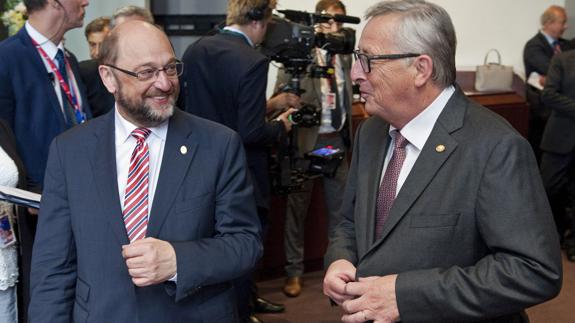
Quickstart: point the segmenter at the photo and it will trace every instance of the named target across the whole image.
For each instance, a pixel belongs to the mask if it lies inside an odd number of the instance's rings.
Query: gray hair
[[[454,27],[449,15],[442,7],[422,0],[401,0],[397,1],[383,1],[369,8],[366,14],[366,19],[386,15],[398,15],[399,22],[395,29],[393,42],[397,49],[404,53],[417,53],[429,55],[433,62],[433,71],[431,77],[435,84],[442,86],[449,86],[455,82],[456,72],[455,64],[456,38]]]
[[[545,26],[546,24],[551,23],[558,19],[558,13],[561,12],[565,14],[566,14],[565,10],[562,6],[552,5],[544,11],[540,18],[541,26]]]
[[[148,9],[141,7],[132,5],[128,5],[117,9],[113,15],[110,24],[112,28],[116,26],[117,19],[120,17],[129,17],[136,16],[141,18],[141,20],[154,24],[154,18],[152,14]]]

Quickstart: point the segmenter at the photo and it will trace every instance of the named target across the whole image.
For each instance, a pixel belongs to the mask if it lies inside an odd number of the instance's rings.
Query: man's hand
[[[134,242],[128,245],[122,246],[122,255],[125,260],[128,269],[133,282],[137,286],[142,287],[161,283],[173,277],[176,273],[177,268],[175,251],[170,243],[153,238],[145,238]]]
[[[301,106],[300,97],[292,93],[283,92],[269,99],[266,104],[266,114],[269,114],[278,111],[284,110],[290,108],[298,108]]]
[[[282,122],[286,131],[287,132],[291,131],[292,126],[292,122],[290,121],[288,117],[294,112],[298,110],[291,108],[279,115],[276,119],[277,120]]]
[[[347,314],[342,317],[342,321],[350,323],[355,322],[363,322],[371,320],[375,323],[386,323],[397,322],[400,318],[396,299],[395,286],[397,275],[387,275],[389,276],[360,278],[359,282],[351,282],[347,284],[346,293],[355,298],[343,302],[342,307]]]
[[[540,85],[544,87],[545,85],[546,80],[546,76],[544,75],[540,75],[539,81]]]
[[[354,297],[346,293],[346,284],[355,280],[356,269],[354,265],[348,261],[343,259],[341,259],[332,263],[327,270],[323,282],[323,293],[340,306],[345,300],[350,300]]]

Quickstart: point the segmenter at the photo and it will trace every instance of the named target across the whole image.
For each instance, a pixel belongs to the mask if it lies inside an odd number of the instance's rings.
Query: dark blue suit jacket
[[[31,38],[23,27],[17,34],[0,43],[0,118],[6,120],[12,129],[17,139],[17,146],[21,157],[28,173],[28,187],[37,191],[41,190],[50,142],[58,135],[68,129],[50,76],[47,72],[41,57],[32,43]],[[81,82],[77,60],[73,55],[67,52],[69,62],[76,78],[82,98],[82,108],[89,119],[91,115],[84,86]]]
[[[177,284],[169,282],[142,288],[133,285],[121,253],[122,246],[129,243],[122,217],[117,181],[113,111],[75,128],[56,138],[51,147],[32,262],[32,295],[30,309],[30,322],[231,322],[237,321],[234,291],[230,281],[250,271],[262,253],[259,222],[240,138],[232,131],[220,125],[177,110],[170,121],[159,176],[149,220],[147,236],[170,242],[175,250],[177,261]],[[185,154],[181,147],[187,147]]]
[[[223,32],[199,40],[187,49],[182,59],[185,65],[183,79],[185,101],[185,110],[198,116],[226,125],[239,133],[245,146],[249,168],[254,180],[256,200],[258,207],[269,208],[270,192],[268,162],[268,146],[278,141],[285,133],[283,125],[280,121],[265,122],[267,74],[269,61],[265,56],[251,47],[241,35]]]

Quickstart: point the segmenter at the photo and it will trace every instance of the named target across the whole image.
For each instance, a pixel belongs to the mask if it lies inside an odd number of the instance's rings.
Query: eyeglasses
[[[358,50],[354,50],[354,55],[355,59],[359,61],[363,71],[366,73],[371,73],[371,61],[376,60],[392,60],[408,58],[416,57],[421,56],[421,54],[415,53],[394,54],[380,55],[370,55],[362,53]]]
[[[177,60],[173,62],[166,65],[162,68],[148,68],[144,70],[138,72],[134,72],[126,70],[110,64],[102,64],[104,65],[113,68],[131,76],[136,77],[140,81],[148,81],[157,79],[160,71],[164,71],[168,77],[177,77],[182,75],[184,66],[183,62]]]

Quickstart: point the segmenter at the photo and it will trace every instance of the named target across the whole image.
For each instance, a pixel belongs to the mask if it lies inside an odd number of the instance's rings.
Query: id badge
[[[7,214],[0,214],[0,248],[4,248],[10,246],[16,242],[16,237],[14,232],[11,217]]]
[[[336,108],[336,96],[334,92],[330,92],[326,94],[322,94],[322,106],[324,109],[333,110]]]

